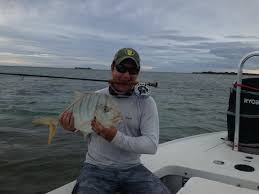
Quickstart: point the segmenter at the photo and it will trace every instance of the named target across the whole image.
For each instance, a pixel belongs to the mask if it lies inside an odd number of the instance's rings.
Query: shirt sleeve
[[[141,109],[140,128],[141,136],[136,137],[128,136],[118,130],[116,135],[113,139],[111,143],[112,143],[122,149],[131,152],[139,154],[155,154],[157,150],[159,139],[159,120],[157,108],[156,104],[153,98],[151,97],[146,98],[148,99],[143,100],[143,102],[141,102]]]

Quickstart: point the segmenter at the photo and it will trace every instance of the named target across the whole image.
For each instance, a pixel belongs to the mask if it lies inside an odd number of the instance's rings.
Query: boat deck
[[[255,190],[259,190],[259,155],[249,154],[246,153],[233,151],[231,147],[223,140],[227,136],[227,132],[217,132],[215,133],[210,133],[179,139],[161,144],[156,155],[143,155],[141,159],[146,167],[160,177],[171,175],[178,175],[189,178],[192,177],[200,177],[212,180]],[[237,167],[242,170],[235,169],[236,164]],[[248,171],[254,169],[253,173]]]
[[[181,190],[176,193],[179,194],[200,194],[204,193],[209,194],[253,194],[258,194],[258,191],[248,189],[244,188],[240,188],[235,186],[210,180],[196,177],[192,177],[185,185]]]

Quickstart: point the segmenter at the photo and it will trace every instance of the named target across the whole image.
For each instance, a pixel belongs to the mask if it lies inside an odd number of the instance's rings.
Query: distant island
[[[220,74],[233,75],[237,75],[237,73],[235,72],[218,72],[208,71],[206,72],[191,72],[194,74]],[[243,75],[259,75],[259,74],[247,73],[243,73]]]
[[[92,68],[88,67],[75,67],[75,69],[83,69],[92,70]]]

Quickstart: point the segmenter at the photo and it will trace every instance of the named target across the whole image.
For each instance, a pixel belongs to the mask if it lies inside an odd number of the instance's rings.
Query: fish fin
[[[56,130],[57,128],[55,124],[51,122],[48,127],[49,127],[48,143],[50,145],[52,140],[56,133]]]
[[[35,119],[31,122],[34,124],[39,125],[50,125],[48,124],[52,123],[56,125],[58,124],[58,119],[54,117],[43,117]]]
[[[68,111],[72,111],[74,105],[82,99],[84,95],[89,94],[87,93],[83,93],[79,91],[74,91],[74,96],[72,101],[70,105],[66,107],[64,111],[60,114],[61,116],[64,112]]]
[[[84,95],[85,94],[79,91],[74,91],[74,99],[72,100],[76,101],[83,97]]]
[[[58,119],[50,117],[44,117],[36,119],[35,118],[32,122],[33,124],[42,125],[47,125],[49,129],[48,141],[48,145],[49,143],[50,145],[53,138],[55,135],[58,122]]]

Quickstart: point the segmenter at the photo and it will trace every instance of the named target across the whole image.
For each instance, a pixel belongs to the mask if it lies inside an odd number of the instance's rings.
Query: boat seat
[[[245,188],[238,187],[236,186],[223,183],[206,179],[197,177],[191,177],[187,182],[184,187],[183,187],[176,193],[179,194],[258,194],[258,191],[253,190]]]

